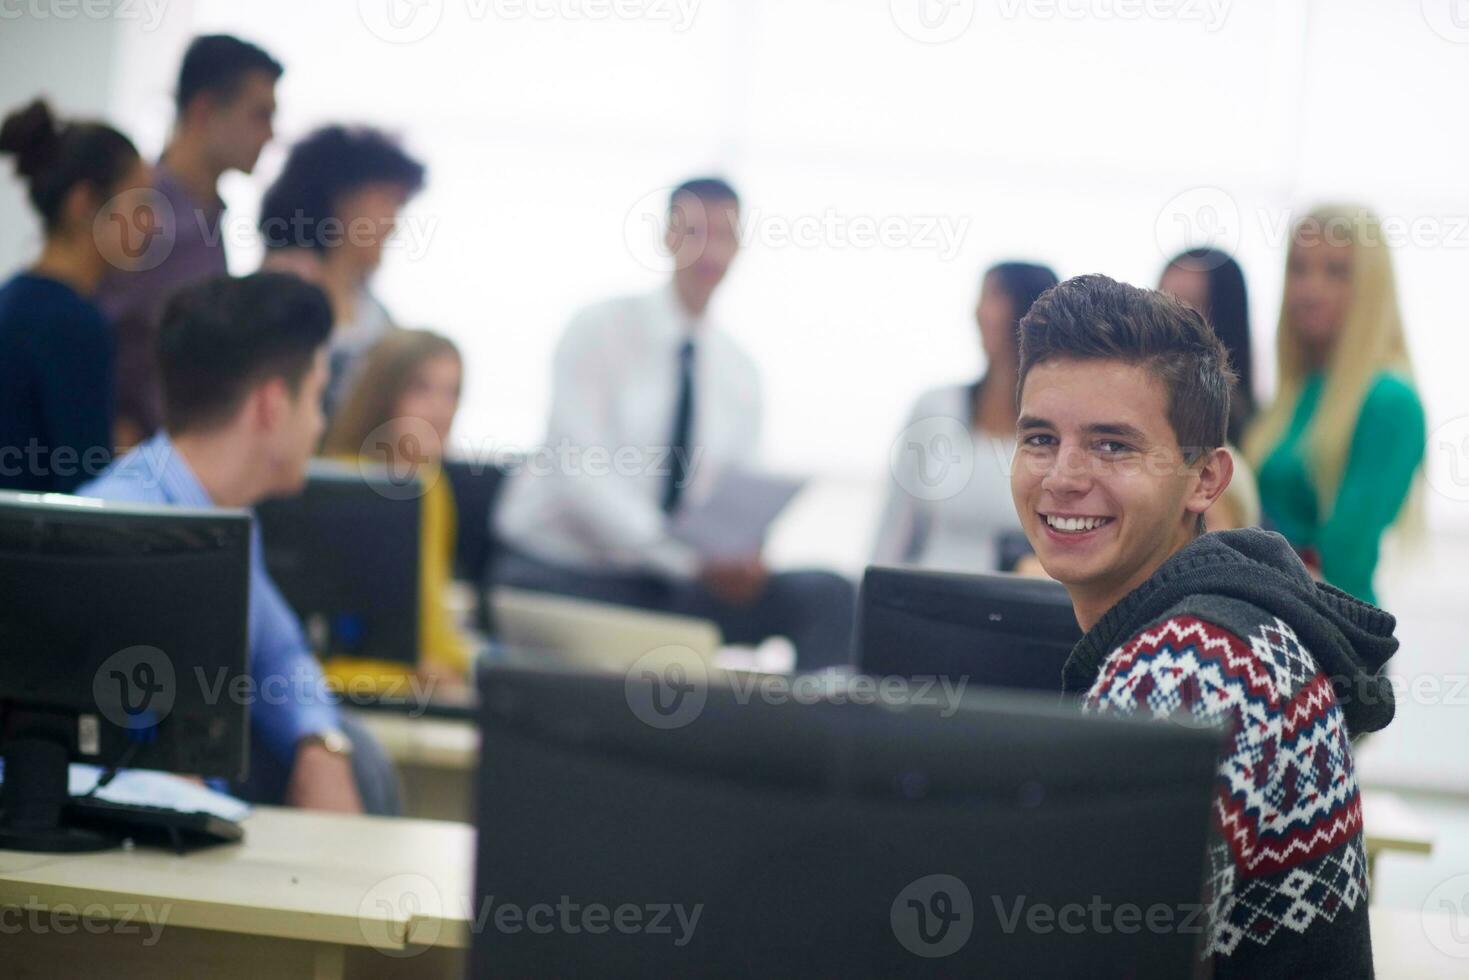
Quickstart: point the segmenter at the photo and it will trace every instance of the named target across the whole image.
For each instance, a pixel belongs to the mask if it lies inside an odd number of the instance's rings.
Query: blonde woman
[[[445,601],[451,578],[457,520],[456,507],[448,481],[437,468],[457,410],[462,382],[462,359],[453,341],[428,331],[402,330],[390,334],[371,349],[332,422],[322,449],[327,456],[371,459],[397,469],[407,462],[427,489],[422,499],[422,540],[420,554],[420,652],[425,672],[437,677],[465,676],[472,657],[469,643],[456,626]]]
[[[1317,207],[1297,224],[1292,234],[1277,339],[1278,396],[1261,414],[1246,438],[1245,454],[1257,471],[1263,513],[1327,582],[1375,605],[1373,581],[1382,536],[1401,513],[1423,458],[1426,435],[1425,416],[1414,383],[1399,312],[1389,252],[1377,217],[1359,206]]]

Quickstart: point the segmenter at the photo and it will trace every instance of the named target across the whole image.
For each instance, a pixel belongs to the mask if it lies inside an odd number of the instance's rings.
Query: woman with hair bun
[[[11,156],[42,224],[43,244],[38,259],[0,286],[0,487],[33,491],[69,492],[104,469],[112,454],[113,348],[109,325],[91,298],[109,266],[123,266],[136,247],[135,211],[144,203],[137,197],[147,184],[148,171],[129,138],[102,123],[60,121],[43,100],[37,100],[5,117],[0,127],[0,154]]]

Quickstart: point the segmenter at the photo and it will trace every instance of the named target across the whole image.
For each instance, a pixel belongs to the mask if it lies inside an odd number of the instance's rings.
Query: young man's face
[[[203,117],[210,154],[215,164],[224,170],[236,170],[246,173],[252,172],[264,147],[274,136],[273,121],[276,109],[275,78],[267,71],[250,71],[243,77],[232,97],[222,100],[209,99]]]
[[[696,293],[710,294],[722,281],[740,250],[739,207],[733,200],[703,200],[691,194],[678,196],[673,204],[665,237],[665,245],[674,259],[675,276],[688,283]]]
[[[1116,600],[1144,581],[1163,561],[1192,538],[1200,501],[1198,467],[1186,464],[1167,414],[1167,387],[1145,367],[1119,361],[1059,359],[1040,363],[1029,371],[1022,390],[1016,454],[1012,471],[1012,496],[1025,533],[1045,571],[1077,594]]]
[[[286,389],[274,430],[270,435],[273,476],[272,494],[292,494],[304,487],[307,464],[317,449],[325,428],[325,419],[322,410],[322,399],[329,375],[327,353],[324,347],[316,352],[312,364],[293,398]]]

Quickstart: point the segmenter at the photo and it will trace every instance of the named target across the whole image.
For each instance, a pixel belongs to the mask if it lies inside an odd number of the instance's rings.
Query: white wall
[[[0,111],[6,112],[44,93],[61,112],[97,117],[107,115],[111,108],[113,67],[118,28],[117,21],[80,19],[72,21],[26,17],[0,19]],[[0,162],[0,170],[7,171],[0,180],[0,271],[1,276],[30,259],[39,245],[39,227],[26,200],[23,185],[9,173],[9,167]]]
[[[973,23],[951,43],[920,44],[897,26],[917,0],[685,1],[693,17],[686,29],[660,15],[679,9],[672,0],[645,0],[643,20],[513,17],[507,11],[585,10],[564,0],[436,0],[420,6],[436,29],[413,44],[386,43],[365,24],[378,6],[198,0],[197,27],[238,30],[267,44],[290,65],[282,91],[281,131],[288,138],[328,120],[370,120],[400,131],[431,166],[429,190],[412,206],[411,231],[383,271],[380,289],[401,319],[443,328],[466,346],[472,371],[459,439],[476,446],[538,439],[548,393],[547,356],[561,326],[575,307],[613,291],[645,288],[660,277],[624,232],[671,181],[707,168],[728,172],[745,191],[755,236],[722,297],[721,311],[763,363],[771,407],[766,453],[773,464],[869,479],[877,474],[909,400],[923,387],[974,374],[980,365],[969,314],[980,268],[1004,256],[1038,257],[1065,275],[1094,270],[1149,284],[1167,254],[1218,226],[1247,267],[1266,382],[1283,264],[1282,234],[1293,210],[1333,195],[1359,199],[1397,220],[1435,222],[1441,242],[1398,249],[1404,308],[1434,426],[1469,413],[1457,366],[1469,356],[1457,288],[1469,266],[1469,193],[1460,174],[1469,132],[1456,123],[1469,82],[1469,47],[1437,35],[1418,0],[1365,0],[1190,3],[1181,12],[1221,10],[1222,24],[1179,18],[1126,21],[1103,16],[1116,5],[1073,0],[1059,8],[1095,14],[1069,19],[1039,0],[973,5]],[[827,221],[895,220],[902,242],[861,248],[839,227],[806,246],[777,241],[782,230]],[[245,233],[261,183],[238,180],[229,191]],[[1469,523],[1466,505],[1435,496],[1434,519]],[[157,119],[155,106],[115,106],[138,127]],[[931,220],[963,232],[949,250],[926,231]],[[175,52],[161,44],[150,65],[172,65]],[[280,147],[262,164],[263,180],[279,165]],[[1434,473],[1446,477],[1447,456],[1434,453]]]

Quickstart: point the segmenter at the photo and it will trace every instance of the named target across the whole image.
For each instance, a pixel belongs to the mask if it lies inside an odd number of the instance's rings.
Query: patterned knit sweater
[[[1222,725],[1227,735],[1211,813],[1216,837],[1209,856],[1209,931],[1204,951],[1219,978],[1371,977],[1372,971],[1361,805],[1349,736],[1383,727],[1393,714],[1391,690],[1379,670],[1396,647],[1391,616],[1312,579],[1280,536],[1254,530],[1205,535],[1172,557],[1142,586],[1111,609],[1080,643],[1067,666],[1067,688],[1082,694],[1086,710]]]

